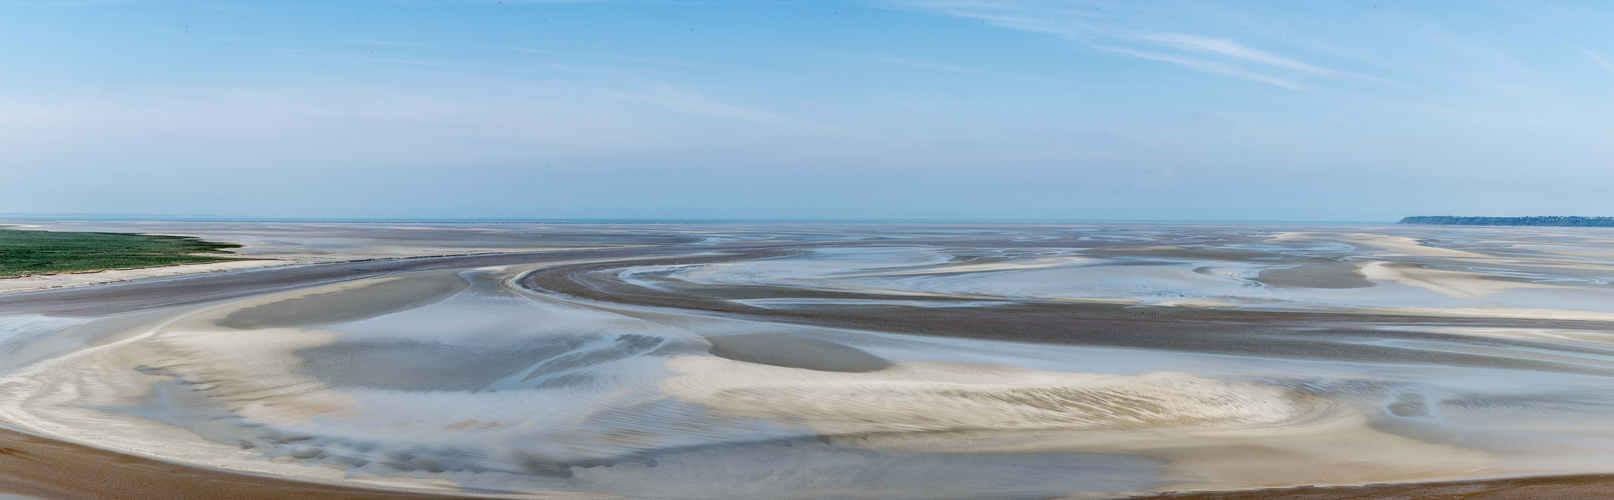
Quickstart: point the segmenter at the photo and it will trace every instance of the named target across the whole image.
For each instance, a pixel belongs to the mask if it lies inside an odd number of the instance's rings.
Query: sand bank
[[[329,485],[449,495],[669,498],[1106,498],[1147,492],[1403,482],[1611,470],[1614,358],[1605,338],[1614,323],[1602,304],[1614,267],[1594,261],[1570,263],[1547,247],[1603,244],[1595,240],[1502,243],[1386,230],[1302,231],[1280,239],[1245,227],[845,227],[664,228],[611,234],[618,248],[290,266],[0,296],[0,418],[30,431],[139,457]],[[424,233],[357,228],[347,241],[404,241]],[[530,234],[509,228],[485,236],[516,248]],[[611,246],[568,232],[574,245]],[[420,248],[449,247],[421,235]],[[468,233],[423,228],[434,237]]]

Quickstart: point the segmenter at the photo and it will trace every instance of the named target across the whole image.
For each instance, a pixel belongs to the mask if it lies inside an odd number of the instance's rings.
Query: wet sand
[[[181,499],[277,500],[286,498],[327,499],[424,500],[468,497],[347,487],[242,474],[152,460],[0,429],[0,492],[49,499],[74,500]],[[1360,500],[1392,498],[1410,500],[1576,500],[1614,496],[1614,474],[1517,478],[1494,480],[1371,485],[1348,487],[1311,487],[1220,492],[1172,493],[1125,497],[1143,500]]]
[[[324,500],[347,499],[416,500],[466,498],[461,497],[347,487],[239,474],[148,459],[21,433],[0,429],[0,492],[49,499],[77,500],[162,499],[225,499],[240,500],[301,498]]]
[[[181,499],[224,499],[237,500],[301,498],[320,500],[331,499],[418,500],[468,498],[460,496],[385,491],[288,480],[228,472],[152,460],[0,429],[0,492],[62,500]],[[1311,487],[1221,492],[1170,493],[1128,497],[1143,500],[1359,500],[1392,498],[1410,500],[1574,500],[1614,496],[1614,473],[1470,481],[1372,485],[1349,487]]]
[[[352,497],[486,493],[531,498],[607,495],[635,498],[1113,498],[1182,490],[1143,498],[1579,498],[1611,485],[1602,473],[1614,395],[1604,389],[1614,370],[1614,325],[1602,303],[1614,266],[1600,239],[1584,235],[1315,228],[1280,231],[1243,227],[716,226],[644,230],[630,247],[298,266],[0,296],[0,412],[9,424],[53,437],[17,436],[14,492],[61,498],[171,498],[213,491],[246,496],[210,480],[262,486],[272,496]],[[77,488],[51,472],[76,456],[103,481]],[[1249,488],[1308,484],[1343,486],[1261,491]],[[1480,477],[1566,475],[1496,480]]]
[[[1614,474],[1590,474],[1586,475],[1515,478],[1477,481],[1438,482],[1401,484],[1382,484],[1340,487],[1306,487],[1243,491],[1174,493],[1129,497],[1141,500],[1378,500],[1385,499],[1408,500],[1574,500],[1614,497]]]
[[[1484,325],[1501,328],[1550,328],[1614,331],[1614,323],[1575,321],[1431,319],[1362,314],[1349,317],[1350,326],[1341,326],[1340,315],[1319,313],[1223,310],[1200,308],[1151,308],[1099,303],[1002,303],[987,307],[957,308],[924,308],[877,305],[780,310],[742,305],[732,300],[758,297],[787,298],[891,299],[888,295],[743,286],[673,292],[635,287],[611,279],[602,271],[623,267],[621,263],[590,263],[546,268],[525,275],[520,283],[530,288],[595,301],[715,312],[741,317],[830,327],[976,339],[1118,347],[1167,348],[1189,345],[1203,352],[1321,358],[1346,361],[1392,361],[1401,359],[1461,366],[1504,366],[1524,369],[1614,375],[1614,368],[1561,365],[1550,362],[1474,354],[1416,351],[1376,342],[1352,343],[1352,339],[1380,339],[1491,344],[1504,347],[1539,348],[1540,344],[1514,339],[1474,339],[1470,336],[1407,331],[1381,331],[1363,327],[1379,324]],[[672,266],[756,259],[779,254],[777,250],[739,250],[730,255],[641,261],[633,265]],[[920,296],[903,297],[909,300],[946,302],[972,299]],[[1319,343],[1319,335],[1333,340]]]

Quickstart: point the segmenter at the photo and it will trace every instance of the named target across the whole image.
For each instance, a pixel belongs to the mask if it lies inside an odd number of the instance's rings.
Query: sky
[[[367,1],[0,0],[0,214],[128,214],[262,218],[1392,221],[1407,215],[1614,215],[1614,2],[1088,1],[1079,0],[653,1],[375,0]]]

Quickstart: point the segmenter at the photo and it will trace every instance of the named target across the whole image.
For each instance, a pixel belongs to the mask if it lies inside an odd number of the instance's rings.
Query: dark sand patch
[[[785,367],[837,372],[867,372],[879,370],[892,366],[892,362],[852,347],[818,339],[779,334],[758,333],[717,336],[706,338],[712,345],[711,354],[731,360]]]
[[[1132,248],[1121,247],[1117,248],[1109,247],[1095,249],[1087,251],[1098,255],[1113,256],[1123,256],[1222,261],[1238,261],[1281,258],[1286,256],[1282,254],[1252,250],[1192,246],[1194,247],[1154,247]]]
[[[1358,263],[1344,261],[1302,265],[1297,267],[1262,270],[1259,274],[1260,281],[1272,286],[1301,288],[1344,289],[1364,288],[1376,286],[1374,282],[1366,278],[1360,271]]]
[[[302,327],[350,322],[416,308],[445,299],[467,288],[470,283],[451,272],[434,272],[404,276],[346,291],[317,294],[270,303],[233,312],[218,322],[219,326],[240,329],[253,329],[287,327]]]
[[[374,389],[412,391],[473,391],[522,371],[540,362],[570,353],[593,340],[588,336],[563,336],[519,343],[486,345],[418,342],[403,340],[348,342],[305,349],[295,353],[304,360],[297,372],[315,377],[334,387],[361,387]]]
[[[1466,346],[1480,345],[1500,348],[1574,352],[1584,348],[1560,343],[1405,331],[1399,327],[1410,324],[1545,328],[1612,329],[1610,323],[1562,320],[1517,320],[1490,318],[1452,318],[1382,317],[1364,314],[1343,315],[1326,313],[1167,308],[1150,309],[1110,304],[1076,303],[1005,303],[997,306],[960,308],[852,307],[774,310],[699,296],[645,288],[614,279],[614,273],[600,271],[636,265],[674,265],[763,258],[776,255],[775,251],[757,249],[734,252],[730,255],[568,265],[540,269],[523,276],[518,284],[538,293],[615,303],[717,313],[737,318],[883,332],[1005,341],[1178,350],[1220,354],[1484,367],[1614,376],[1614,368],[1472,353]],[[1452,351],[1402,348],[1382,342],[1382,338],[1456,344]],[[1391,331],[1374,329],[1375,323],[1399,326]],[[1346,317],[1352,325],[1338,325]]]
[[[413,341],[409,340],[372,340],[340,343],[305,349],[295,352],[303,361],[297,372],[312,376],[334,387],[360,387],[372,389],[408,391],[478,391],[498,382],[525,372],[522,382],[552,375],[571,373],[568,377],[535,384],[539,387],[555,387],[590,380],[588,372],[600,365],[645,354],[663,343],[662,338],[633,334],[623,334],[612,337],[588,334],[573,334],[503,343],[485,344]]]

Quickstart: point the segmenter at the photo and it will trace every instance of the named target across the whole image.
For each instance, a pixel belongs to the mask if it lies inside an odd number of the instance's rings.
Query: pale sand
[[[870,449],[956,454],[990,452],[1018,455],[1047,452],[1124,452],[1163,460],[1163,490],[1240,488],[1294,484],[1353,484],[1374,481],[1411,481],[1521,472],[1497,469],[1492,455],[1480,451],[1410,439],[1370,426],[1360,408],[1275,386],[1178,373],[1115,375],[1059,372],[974,364],[912,361],[872,355],[873,363],[846,365],[855,354],[834,345],[795,342],[779,335],[714,340],[714,352],[734,359],[685,354],[667,362],[680,375],[666,380],[667,392],[727,414],[808,428],[838,443]],[[422,491],[455,493],[457,484],[409,478],[335,477],[341,468],[270,458],[206,441],[178,427],[84,407],[129,405],[151,392],[151,380],[179,379],[217,395],[233,411],[269,423],[296,424],[317,415],[346,418],[352,395],[322,388],[319,380],[298,371],[297,351],[331,345],[335,333],[318,329],[325,323],[387,313],[457,289],[427,274],[378,278],[174,312],[98,347],[65,356],[0,390],[0,407],[18,406],[33,427],[72,426],[77,437],[124,451],[196,463],[356,485],[379,484]],[[1446,297],[1488,297],[1532,283],[1486,279],[1484,274],[1385,266],[1398,275],[1383,282],[1405,284]],[[1537,317],[1579,313],[1582,320],[1595,311],[1475,307],[1479,310]],[[1419,315],[1485,316],[1463,308],[1426,308]],[[1196,297],[1175,305],[1216,308],[1237,304]],[[907,296],[966,297],[970,295],[894,290]],[[1494,335],[1553,339],[1552,335],[1514,332]],[[1405,359],[1384,364],[1388,371],[1405,368]],[[524,268],[515,265],[495,272],[516,273]],[[1422,250],[1401,248],[1397,255],[1412,255]],[[1103,371],[1070,364],[1072,371]],[[1074,314],[1068,324],[1085,325]]]
[[[295,351],[331,344],[335,336],[324,331],[267,326],[251,319],[266,307],[312,324],[388,312],[402,303],[419,305],[416,296],[458,279],[453,272],[440,271],[354,281],[232,301],[178,313],[103,344],[35,364],[0,377],[0,419],[26,430],[122,453],[233,471],[341,485],[461,495],[468,495],[459,484],[447,480],[356,474],[338,465],[311,464],[289,456],[263,457],[262,453],[209,441],[183,428],[95,408],[136,406],[152,394],[153,382],[172,377],[206,394],[236,416],[272,425],[295,425],[316,417],[341,419],[354,404],[351,397],[295,370],[301,362]],[[521,498],[606,498],[584,493],[529,491]],[[402,281],[413,282],[392,292],[381,288]],[[257,327],[248,334],[222,324]]]
[[[1614,332],[1609,331],[1554,328],[1514,328],[1492,327],[1458,327],[1425,326],[1416,328],[1418,331],[1519,339],[1582,342],[1606,344],[1614,343]]]
[[[1418,239],[1407,237],[1366,233],[1311,233],[1287,232],[1275,234],[1270,241],[1276,242],[1304,240],[1339,241],[1374,248],[1384,252],[1378,255],[1391,256],[1412,256],[1458,258],[1491,259],[1495,257],[1487,255],[1460,250],[1436,247],[1421,244]]]
[[[262,452],[207,439],[185,428],[103,408],[139,407],[154,395],[154,384],[175,381],[203,394],[236,418],[283,429],[308,424],[313,419],[366,421],[363,406],[355,400],[356,395],[298,370],[305,360],[297,352],[332,345],[337,334],[316,328],[321,325],[354,321],[421,307],[465,290],[460,270],[439,270],[363,279],[263,295],[183,309],[149,319],[92,347],[39,362],[0,377],[0,420],[27,431],[127,454],[230,471],[348,486],[470,496],[500,496],[467,493],[460,484],[448,479],[373,475],[336,463],[315,463],[290,455],[267,456]],[[547,264],[489,266],[472,271],[494,273],[505,286],[518,275]],[[591,493],[528,490],[506,496],[525,498],[612,498]],[[556,263],[573,264],[601,262],[589,260]]]
[[[1467,299],[1481,299],[1501,291],[1526,288],[1547,289],[1569,289],[1569,287],[1514,281],[1505,281],[1494,279],[1487,279],[1490,275],[1472,272],[1431,269],[1411,264],[1379,262],[1371,262],[1361,267],[1361,271],[1368,279],[1390,281],[1429,290],[1448,297]]]
[[[708,357],[676,357],[667,364],[682,376],[664,380],[659,386],[669,394],[734,416],[801,425],[845,444],[881,449],[931,453],[1122,453],[1166,460],[1160,479],[1171,482],[1159,491],[1237,489],[1251,486],[1340,485],[1389,480],[1412,481],[1476,475],[1492,467],[1496,461],[1483,451],[1427,442],[1374,430],[1360,413],[1330,401],[1257,384],[1225,382],[1184,374],[1156,373],[1132,376],[1037,371],[1003,366],[902,362],[881,371],[841,373],[752,364]]]
[[[1316,309],[1322,311],[1374,314],[1396,316],[1420,316],[1425,317],[1548,320],[1614,322],[1614,313],[1608,312],[1562,309],[1506,307],[1465,307],[1443,308],[1405,307],[1384,307],[1382,308],[1350,308]]]
[[[293,421],[344,406],[341,396],[327,392],[301,394],[301,390],[317,387],[317,381],[290,373],[287,367],[298,362],[294,350],[329,343],[329,335],[290,329],[249,336],[233,335],[212,325],[239,309],[326,292],[356,288],[393,277],[339,284],[227,303],[180,314],[140,330],[126,338],[31,365],[0,378],[0,418],[26,430],[133,455],[207,465],[219,469],[340,484],[378,486],[373,477],[345,477],[348,472],[336,467],[309,466],[292,458],[260,458],[258,453],[210,442],[182,428],[132,416],[98,411],[93,408],[135,405],[152,392],[152,377],[141,372],[136,367],[160,367],[191,383],[212,384],[221,391],[240,396],[224,398],[235,412],[279,422]],[[385,486],[459,494],[458,484],[389,477]]]

